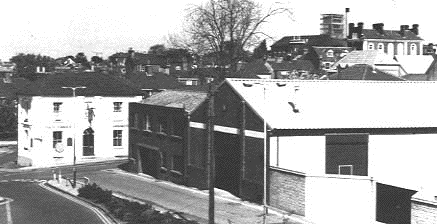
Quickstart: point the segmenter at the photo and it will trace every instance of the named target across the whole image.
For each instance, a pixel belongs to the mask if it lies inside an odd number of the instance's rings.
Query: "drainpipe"
[[[185,184],[188,184],[189,177],[188,174],[188,166],[190,157],[191,143],[191,135],[190,124],[191,116],[187,113],[185,113],[187,123],[186,128],[187,128],[186,131],[185,135],[186,149],[185,157],[186,157],[185,163],[184,174]]]
[[[241,165],[240,172],[240,176],[239,191],[239,195],[241,196],[243,192],[243,188],[242,188],[245,172],[245,155],[246,143],[245,139],[246,121],[246,103],[243,99],[243,101],[241,101],[242,105],[242,120],[240,132],[241,142],[241,162],[240,167]]]

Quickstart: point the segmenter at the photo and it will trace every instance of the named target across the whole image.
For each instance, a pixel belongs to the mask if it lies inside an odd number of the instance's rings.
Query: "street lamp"
[[[76,177],[77,173],[76,166],[76,153],[75,144],[76,132],[75,128],[76,126],[75,124],[76,120],[74,118],[74,114],[73,116],[73,188],[77,187],[76,186]],[[83,86],[75,86],[73,87],[62,87],[60,88],[67,89],[71,89],[73,93],[73,99],[77,98],[76,97],[76,89],[84,89],[87,87]]]

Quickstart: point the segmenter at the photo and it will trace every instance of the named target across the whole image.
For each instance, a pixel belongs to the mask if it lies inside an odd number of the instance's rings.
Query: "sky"
[[[116,52],[126,52],[130,47],[139,52],[147,51],[153,44],[167,44],[168,35],[181,32],[184,24],[184,16],[188,7],[205,2],[205,0],[167,0],[147,1],[127,0],[123,1],[103,0],[85,0],[67,1],[39,0],[38,1],[0,0],[0,60],[7,61],[13,56],[19,53],[29,53],[46,55],[55,58],[84,52],[90,58],[95,55],[101,55],[105,58]],[[311,35],[320,33],[320,13],[343,13],[346,7],[351,8],[348,17],[348,22],[364,22],[364,28],[371,28],[373,23],[385,23],[384,29],[399,30],[400,25],[406,25],[419,24],[419,34],[427,43],[432,42],[437,43],[437,32],[433,21],[434,7],[424,0],[369,0],[365,1],[345,0],[316,1],[312,0],[299,1],[280,0],[255,0],[267,8],[276,2],[281,1],[283,6],[289,7],[293,12],[292,19],[285,15],[275,17],[262,27],[263,31],[273,38],[268,40],[268,46],[283,36],[294,35]]]

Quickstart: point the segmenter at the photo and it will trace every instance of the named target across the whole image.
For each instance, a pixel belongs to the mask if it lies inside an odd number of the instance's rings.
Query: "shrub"
[[[112,196],[112,191],[108,190],[103,190],[94,183],[92,184],[88,184],[78,189],[79,195],[77,196],[85,198],[104,205],[115,217],[129,224],[140,224],[144,223],[153,224],[198,224],[197,222],[180,219],[175,218],[170,212],[161,213],[153,208],[150,204],[143,204],[136,202],[129,201],[124,199],[117,198]]]

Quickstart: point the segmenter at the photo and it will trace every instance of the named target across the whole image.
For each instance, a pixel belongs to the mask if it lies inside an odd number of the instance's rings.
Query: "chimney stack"
[[[413,24],[412,27],[413,28],[409,30],[412,31],[414,34],[419,35],[419,31],[418,30],[419,25],[417,24]]]
[[[357,36],[359,39],[362,35],[363,27],[364,27],[364,23],[362,22],[360,22],[356,25],[358,25],[357,30]]]
[[[353,23],[349,23],[348,29],[349,27],[348,31],[349,30],[348,38],[351,39],[353,35],[353,33],[356,33],[355,26],[355,24]]]
[[[408,30],[409,28],[409,26],[407,25],[401,25],[400,28],[400,34],[402,37],[405,36],[405,30]]]
[[[377,31],[378,33],[383,34],[384,32],[384,24],[382,23],[375,23],[377,24],[373,24],[373,29]]]

